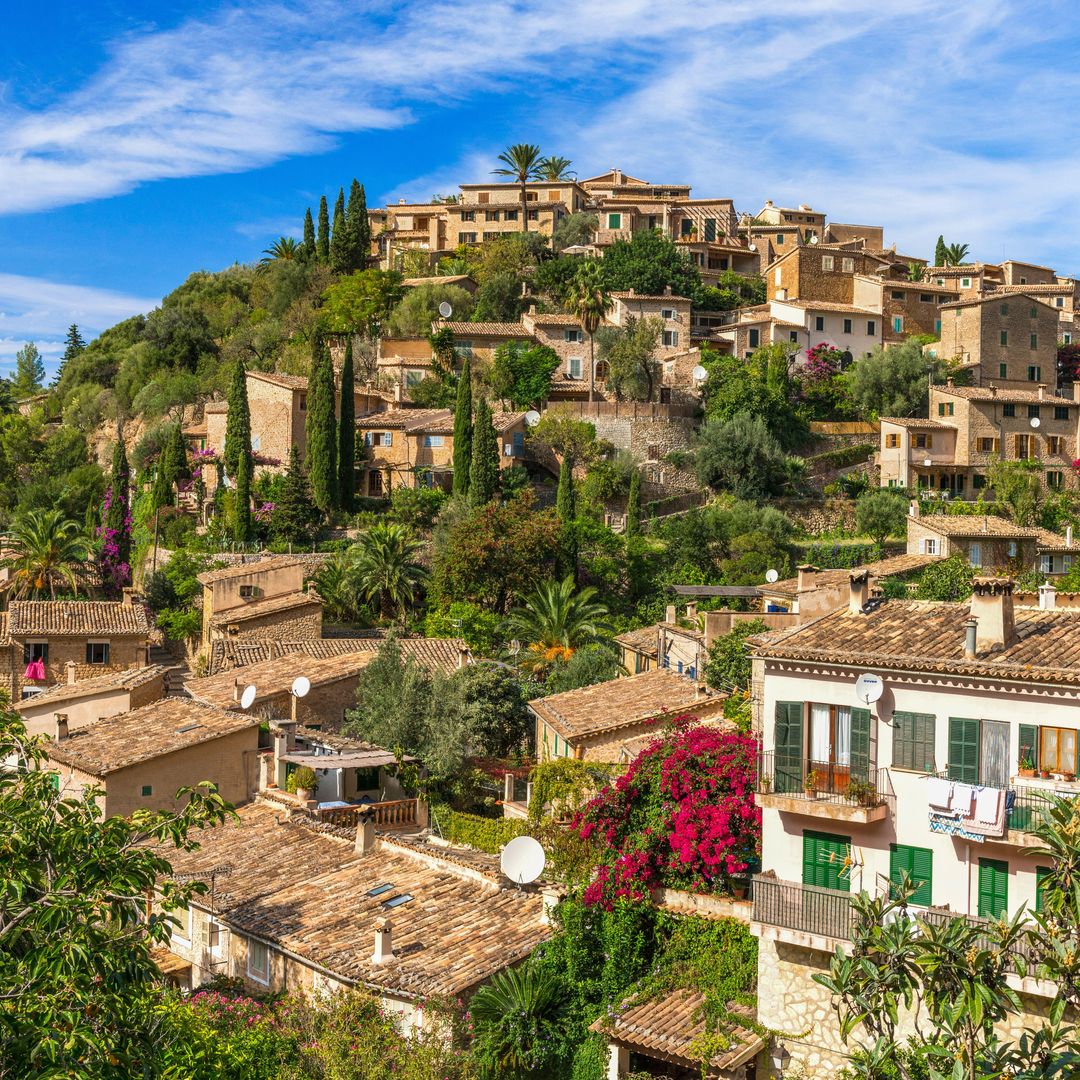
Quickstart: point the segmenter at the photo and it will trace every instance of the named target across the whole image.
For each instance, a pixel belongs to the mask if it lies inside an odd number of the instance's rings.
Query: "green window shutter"
[[[893,844],[890,847],[890,880],[895,884],[899,883],[901,872],[906,872],[918,888],[911,898],[910,903],[921,906],[930,906],[932,902],[932,850],[908,845]]]
[[[783,793],[800,792],[803,786],[803,727],[804,705],[800,702],[777,702],[775,713],[775,791]]]
[[[1044,910],[1044,880],[1047,875],[1051,873],[1051,868],[1047,867],[1036,867],[1036,898],[1035,909],[1038,913]]]
[[[840,876],[851,845],[851,838],[807,830],[803,836],[803,883],[842,892],[850,891],[849,875]]]
[[[949,744],[948,773],[950,779],[968,783],[977,784],[979,779],[979,760],[980,728],[979,721],[974,719],[949,718]]]
[[[868,782],[870,774],[870,739],[871,715],[869,710],[864,708],[851,708],[851,737],[850,760],[851,775],[854,780]]]
[[[1020,724],[1019,729],[1019,761],[1026,756],[1030,756],[1034,766],[1038,768],[1038,752],[1039,746],[1038,729],[1036,725]]]
[[[978,916],[988,918],[999,918],[1008,911],[1008,862],[980,857],[979,864],[978,895]]]
[[[936,754],[935,741],[936,719],[934,715],[898,711],[894,711],[892,719],[893,737],[892,765],[897,768],[908,769],[921,772],[931,772],[936,770]]]

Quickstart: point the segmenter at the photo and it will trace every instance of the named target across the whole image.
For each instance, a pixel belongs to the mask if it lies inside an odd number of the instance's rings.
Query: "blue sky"
[[[613,167],[657,182],[691,182],[699,195],[731,196],[740,210],[757,210],[766,198],[788,205],[806,201],[838,221],[881,223],[901,251],[929,256],[938,233],[968,244],[979,259],[1021,258],[1080,274],[1071,219],[1080,180],[1080,155],[1068,126],[1080,96],[1074,64],[1080,28],[1069,0],[719,0],[657,4],[638,0],[432,0],[198,4],[156,0],[57,1],[9,10],[0,40],[0,373],[28,338],[54,358],[67,324],[76,320],[89,336],[130,314],[150,308],[190,272],[256,259],[275,236],[298,230],[305,207],[358,176],[374,204],[402,196],[423,198],[489,176],[495,156],[507,142],[530,141],[570,158],[583,177]]]

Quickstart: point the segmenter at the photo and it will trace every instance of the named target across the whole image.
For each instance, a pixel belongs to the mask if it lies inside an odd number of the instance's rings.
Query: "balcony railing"
[[[1042,791],[1024,788],[1014,788],[1009,792],[1013,797],[1012,805],[1007,809],[1006,827],[1008,831],[1033,832],[1041,822],[1050,805],[1048,797]]]
[[[861,768],[842,763],[795,759],[782,756],[778,759],[775,751],[759,753],[757,792],[764,794],[775,794],[790,797],[858,807],[895,806],[895,794],[888,770],[874,766]]]

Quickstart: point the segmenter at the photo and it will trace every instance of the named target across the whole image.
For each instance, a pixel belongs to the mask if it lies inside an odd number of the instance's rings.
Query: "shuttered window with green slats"
[[[1044,910],[1044,903],[1045,887],[1044,880],[1051,871],[1050,867],[1036,867],[1036,894],[1035,909],[1038,913]]]
[[[803,833],[803,883],[843,892],[850,891],[850,883],[848,874],[841,875],[851,847],[851,838],[808,830]]]
[[[978,916],[989,918],[999,918],[1008,911],[1008,863],[1001,860],[980,858],[979,863],[978,894]]]
[[[948,774],[950,779],[977,785],[979,779],[980,723],[978,719],[949,718],[949,743]]]
[[[800,702],[777,702],[775,712],[775,791],[782,793],[801,792],[803,788],[803,759],[804,741],[803,728],[804,704]]]
[[[869,781],[870,771],[871,749],[870,745],[871,735],[870,710],[852,707],[851,714],[850,768],[852,779],[865,783]]]
[[[918,888],[909,901],[913,905],[930,906],[932,902],[932,850],[924,848],[893,843],[890,847],[890,879],[893,884],[899,884],[901,872],[906,872],[911,880],[912,884],[917,884]]]
[[[899,711],[894,711],[892,724],[893,734],[893,745],[892,764],[895,768],[915,770],[921,772],[936,771],[935,735],[936,731],[936,719],[934,715]]]
[[[1022,724],[1019,727],[1019,759],[1018,764],[1026,758],[1031,760],[1033,768],[1039,768],[1039,735],[1037,726]]]

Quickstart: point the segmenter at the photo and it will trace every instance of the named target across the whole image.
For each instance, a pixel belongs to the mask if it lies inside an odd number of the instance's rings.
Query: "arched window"
[[[595,366],[595,380],[598,382],[604,382],[609,376],[609,363],[605,360],[598,360]]]

